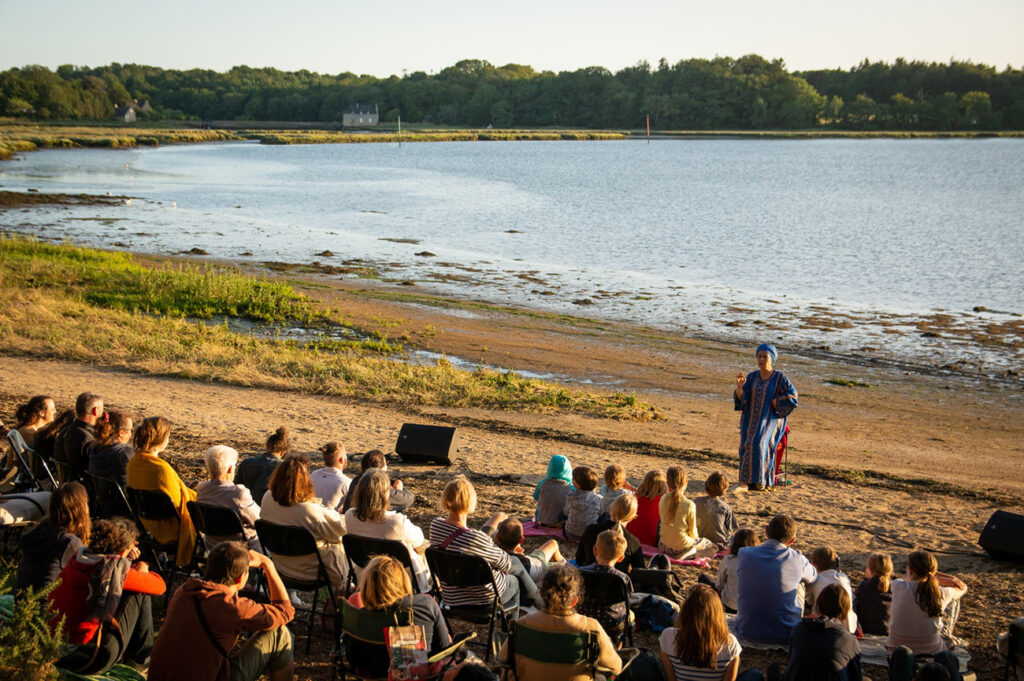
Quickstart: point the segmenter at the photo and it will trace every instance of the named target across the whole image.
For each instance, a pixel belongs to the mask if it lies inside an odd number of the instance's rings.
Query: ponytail
[[[937,569],[937,561],[931,554],[925,551],[917,551],[910,554],[908,558],[908,568],[921,582],[917,588],[916,601],[920,608],[931,618],[940,617],[942,612],[941,591],[936,575]]]
[[[684,469],[680,467],[669,467],[666,472],[666,478],[667,484],[670,490],[665,496],[667,497],[666,506],[666,512],[670,521],[675,518],[680,505],[685,497],[685,490],[688,480],[687,475]]]
[[[46,404],[51,398],[45,395],[38,395],[32,397],[28,402],[18,407],[16,411],[16,428],[20,428],[25,426],[32,422],[38,417],[40,420],[45,417],[47,407]]]
[[[890,591],[893,563],[891,557],[886,554],[877,553],[869,555],[868,562],[868,566],[877,580],[877,587],[879,592],[886,593]]]
[[[95,427],[97,446],[101,447],[105,447],[114,443],[120,431],[127,429],[130,419],[124,412],[113,410],[109,410],[105,412],[108,418],[98,421]]]

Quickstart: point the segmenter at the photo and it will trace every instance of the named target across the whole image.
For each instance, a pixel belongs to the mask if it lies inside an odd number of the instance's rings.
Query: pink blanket
[[[522,521],[524,536],[548,536],[560,539],[565,541],[565,536],[562,530],[563,529],[543,526],[532,519]]]
[[[709,566],[709,559],[704,557],[692,559],[678,559],[667,556],[672,564],[705,568]],[[660,553],[656,547],[644,544],[642,547],[643,554],[648,557],[656,556]]]

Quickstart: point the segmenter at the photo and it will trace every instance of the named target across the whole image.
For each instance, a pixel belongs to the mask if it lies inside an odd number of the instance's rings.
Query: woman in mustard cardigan
[[[163,543],[177,542],[176,565],[183,566],[190,562],[196,542],[196,532],[187,510],[186,502],[196,499],[196,492],[186,486],[172,467],[158,456],[169,446],[169,421],[163,417],[148,417],[138,426],[133,436],[135,453],[127,465],[127,483],[130,488],[153,491],[161,491],[169,497],[178,513],[179,520],[144,521],[144,525],[157,541]]]

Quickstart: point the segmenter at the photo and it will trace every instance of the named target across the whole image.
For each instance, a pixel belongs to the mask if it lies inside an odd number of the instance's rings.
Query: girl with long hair
[[[636,517],[628,524],[629,531],[637,537],[642,544],[656,547],[658,542],[659,504],[662,496],[669,491],[665,472],[660,470],[650,470],[646,474],[641,484],[637,489],[635,494],[638,508]]]
[[[891,613],[892,597],[891,585],[893,570],[893,559],[887,554],[876,553],[869,556],[864,573],[864,579],[853,593],[853,610],[864,633],[873,635],[888,636]]]
[[[696,520],[696,505],[686,497],[685,490],[688,483],[688,476],[683,468],[674,466],[667,469],[666,480],[669,491],[663,495],[659,501],[658,508],[660,521],[658,547],[659,551],[676,559],[687,558],[695,555],[710,556],[717,553],[717,547],[709,540],[698,535]]]
[[[959,614],[960,599],[967,591],[967,585],[958,578],[939,572],[937,562],[933,555],[925,551],[915,551],[909,555],[905,577],[892,582],[892,603],[889,636],[886,648],[891,651],[905,645],[912,653],[935,655],[947,650],[950,636]]]
[[[77,551],[89,542],[92,528],[86,489],[80,483],[70,482],[57,488],[50,497],[48,514],[45,520],[21,537],[19,544],[22,554],[18,567],[17,589],[32,587],[37,590],[56,580],[63,566]]]

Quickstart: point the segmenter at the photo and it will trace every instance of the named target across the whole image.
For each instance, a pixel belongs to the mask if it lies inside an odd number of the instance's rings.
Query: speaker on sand
[[[451,456],[457,451],[454,427],[436,426],[405,423],[401,428],[395,448],[395,452],[400,456],[403,461],[421,463],[435,463],[440,465],[451,466]]]
[[[1024,515],[1016,514],[1001,510],[995,512],[988,521],[979,538],[979,545],[994,558],[1007,561],[1024,562]]]

